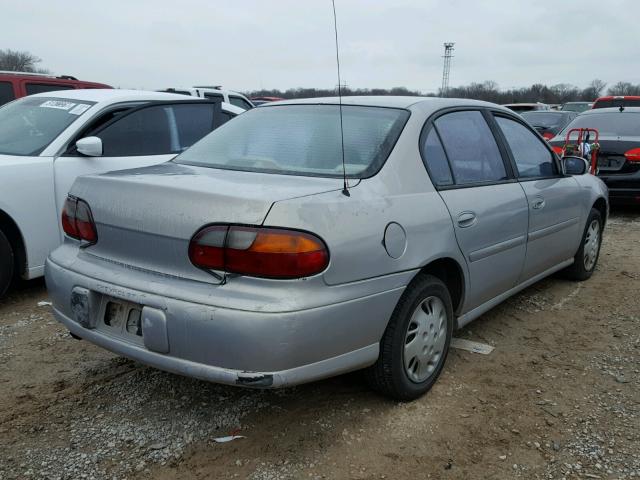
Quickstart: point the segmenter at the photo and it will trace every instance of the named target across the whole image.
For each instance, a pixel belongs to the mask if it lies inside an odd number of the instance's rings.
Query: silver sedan
[[[453,332],[515,293],[558,270],[577,281],[589,278],[595,269],[608,210],[607,189],[599,179],[586,173],[586,162],[574,156],[560,160],[541,137],[517,115],[503,107],[478,101],[407,97],[352,97],[304,100],[273,103],[255,109],[222,126],[170,162],[157,166],[82,177],[73,185],[61,220],[67,239],[47,260],[46,277],[56,318],[75,335],[117,353],[164,370],[220,383],[265,388],[293,385],[363,368],[373,388],[401,401],[419,397],[431,387],[443,369]]]

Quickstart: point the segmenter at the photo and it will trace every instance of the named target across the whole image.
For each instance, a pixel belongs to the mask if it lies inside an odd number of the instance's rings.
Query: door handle
[[[541,198],[538,198],[534,200],[532,204],[532,208],[537,210],[538,209],[542,209],[545,205],[545,200]]]
[[[457,223],[461,228],[465,228],[473,226],[477,220],[477,215],[473,212],[461,212],[457,217]]]

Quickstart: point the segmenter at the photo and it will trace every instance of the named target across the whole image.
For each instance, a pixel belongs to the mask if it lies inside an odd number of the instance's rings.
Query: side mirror
[[[76,147],[78,152],[84,155],[94,157],[102,156],[103,152],[103,148],[102,141],[99,137],[92,136],[90,137],[86,137],[81,139],[76,142]]]
[[[562,163],[563,169],[565,174],[570,175],[583,175],[589,172],[590,166],[588,162],[584,158],[575,156],[566,156],[562,158]]]

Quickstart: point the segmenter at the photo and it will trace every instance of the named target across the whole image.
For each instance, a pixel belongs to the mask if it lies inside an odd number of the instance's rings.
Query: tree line
[[[629,82],[619,82],[612,85],[607,89],[607,84],[601,80],[595,78],[587,87],[583,88],[564,83],[549,86],[542,84],[534,84],[528,87],[504,89],[500,89],[498,84],[494,81],[474,82],[468,85],[449,88],[445,96],[452,98],[467,98],[487,101],[500,104],[511,103],[522,103],[539,102],[551,104],[559,104],[571,101],[592,101],[605,94],[612,95],[640,95],[640,84],[635,85]],[[290,99],[303,98],[310,98],[336,95],[338,89],[298,88],[284,90],[274,89],[264,89],[246,92],[249,97],[268,96]],[[397,87],[389,89],[376,88],[370,89],[354,89],[347,87],[342,87],[343,96],[377,95],[443,96],[441,91],[434,93],[424,93],[418,90],[411,90],[404,87]]]

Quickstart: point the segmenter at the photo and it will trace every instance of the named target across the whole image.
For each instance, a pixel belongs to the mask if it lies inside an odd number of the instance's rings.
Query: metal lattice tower
[[[442,97],[446,97],[448,91],[449,85],[450,69],[451,63],[452,53],[454,49],[454,42],[448,42],[444,43],[445,51],[443,58],[444,58],[443,75],[442,79],[441,94]]]

